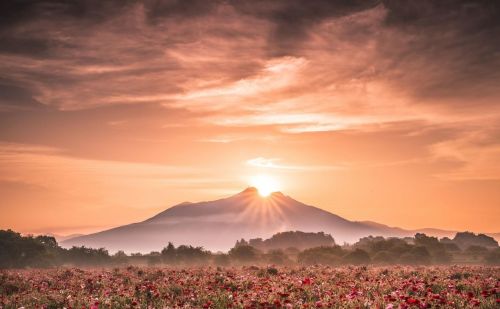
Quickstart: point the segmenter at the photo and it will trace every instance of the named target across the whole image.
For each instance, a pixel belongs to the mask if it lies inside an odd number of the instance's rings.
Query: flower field
[[[57,269],[7,270],[0,272],[0,308],[169,308],[470,308],[500,308],[500,268],[476,266],[420,267],[395,266],[387,267],[341,267],[337,268],[324,266],[304,267],[247,267],[221,268],[209,267],[187,268],[157,268],[128,266],[123,268],[86,270],[65,268]]]

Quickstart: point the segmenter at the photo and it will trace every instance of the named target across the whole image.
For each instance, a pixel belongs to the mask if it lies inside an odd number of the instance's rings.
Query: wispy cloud
[[[324,166],[316,165],[293,165],[279,164],[282,160],[279,158],[270,158],[258,157],[256,158],[250,159],[246,161],[246,164],[252,166],[261,168],[278,169],[288,170],[305,171],[321,171],[338,170],[345,169],[348,167],[342,164],[336,165],[328,165]]]
[[[434,160],[454,163],[454,167],[444,172],[439,173],[435,175],[441,179],[454,181],[467,180],[500,180],[500,159],[499,128],[493,128],[485,131],[481,130],[473,130],[465,132],[456,139],[444,141],[431,146],[431,150]]]

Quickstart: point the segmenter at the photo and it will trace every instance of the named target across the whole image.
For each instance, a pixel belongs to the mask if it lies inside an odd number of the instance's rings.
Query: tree
[[[485,255],[485,262],[492,265],[500,265],[500,248],[498,248],[492,250]]]
[[[248,244],[256,248],[257,249],[265,251],[279,249],[285,249],[291,247],[295,247],[299,249],[305,249],[323,246],[331,246],[335,245],[335,241],[331,235],[322,232],[312,233],[297,231],[288,231],[286,232],[282,232],[275,234],[270,239],[262,240],[261,238],[251,239]]]
[[[220,266],[228,266],[230,263],[230,259],[228,254],[216,254],[214,257],[214,261],[215,265]]]
[[[463,252],[466,254],[470,256],[475,260],[482,256],[486,256],[487,252],[488,254],[488,249],[485,247],[477,245],[471,245]]]
[[[343,257],[343,260],[347,263],[357,265],[365,264],[369,264],[371,261],[370,257],[366,251],[361,249],[354,249],[356,250],[350,252]]]
[[[299,263],[309,265],[319,264],[328,265],[337,265],[341,263],[341,258],[344,254],[344,252],[340,246],[331,246],[329,247],[318,247],[307,249],[298,254],[298,259]]]
[[[77,247],[75,246],[65,252],[65,262],[76,265],[93,266],[103,265],[108,263],[112,260],[107,250],[103,248],[96,249],[84,247],[85,246]]]
[[[40,236],[36,237],[30,236],[24,236],[11,230],[0,230],[0,268],[23,268],[28,266],[37,267],[50,267],[62,264],[61,255],[64,251],[64,250],[58,246],[55,238],[48,236]]]
[[[387,265],[392,264],[396,262],[396,260],[392,254],[390,252],[386,251],[379,251],[373,256],[372,261],[373,263],[378,264]]]
[[[192,264],[196,264],[204,262],[210,255],[210,252],[206,251],[201,247],[195,247],[191,246],[181,245],[176,250],[176,254],[177,262],[181,263]]]
[[[453,240],[457,245],[463,248],[466,248],[472,245],[474,245],[492,248],[498,248],[498,242],[493,238],[484,234],[480,234],[476,235],[470,232],[463,232],[461,233],[457,233]]]
[[[229,255],[231,258],[243,263],[246,263],[254,261],[257,258],[258,252],[254,247],[247,245],[240,245],[234,247],[229,251]]]
[[[276,250],[272,250],[267,253],[266,256],[268,263],[278,265],[283,265],[290,264],[291,262],[287,255],[285,254],[283,250],[278,249]]]
[[[415,245],[425,247],[431,255],[431,260],[436,263],[441,264],[445,264],[451,262],[453,256],[445,249],[452,244],[446,244],[440,241],[435,237],[430,237],[422,233],[417,233],[415,236]]]
[[[112,256],[112,258],[114,263],[119,264],[123,264],[127,263],[128,257],[125,253],[125,252],[121,250],[117,252]]]
[[[431,257],[426,247],[422,246],[415,246],[408,252],[403,254],[400,258],[400,262],[404,264],[411,264],[415,265],[422,264],[430,264],[431,260]]]
[[[172,242],[169,242],[167,246],[168,247],[163,248],[163,249],[161,252],[162,257],[164,262],[170,264],[175,263],[176,261],[176,251],[175,247]]]

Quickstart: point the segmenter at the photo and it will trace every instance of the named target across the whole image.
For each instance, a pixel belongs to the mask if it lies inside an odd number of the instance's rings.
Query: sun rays
[[[256,188],[257,189],[259,194],[263,197],[267,197],[272,193],[278,191],[280,188],[279,182],[273,177],[269,175],[265,174],[262,174],[254,176],[250,179],[250,185]]]

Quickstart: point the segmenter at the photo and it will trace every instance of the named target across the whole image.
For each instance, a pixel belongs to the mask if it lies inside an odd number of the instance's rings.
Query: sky
[[[499,1],[403,0],[362,1],[330,0],[223,1],[191,0],[103,1],[99,0],[0,1],[0,227],[27,233],[88,233],[145,219],[177,203],[218,199],[241,191],[260,175],[272,177],[283,193],[351,220],[367,220],[405,228],[429,227],[480,232],[500,232],[500,7]]]

